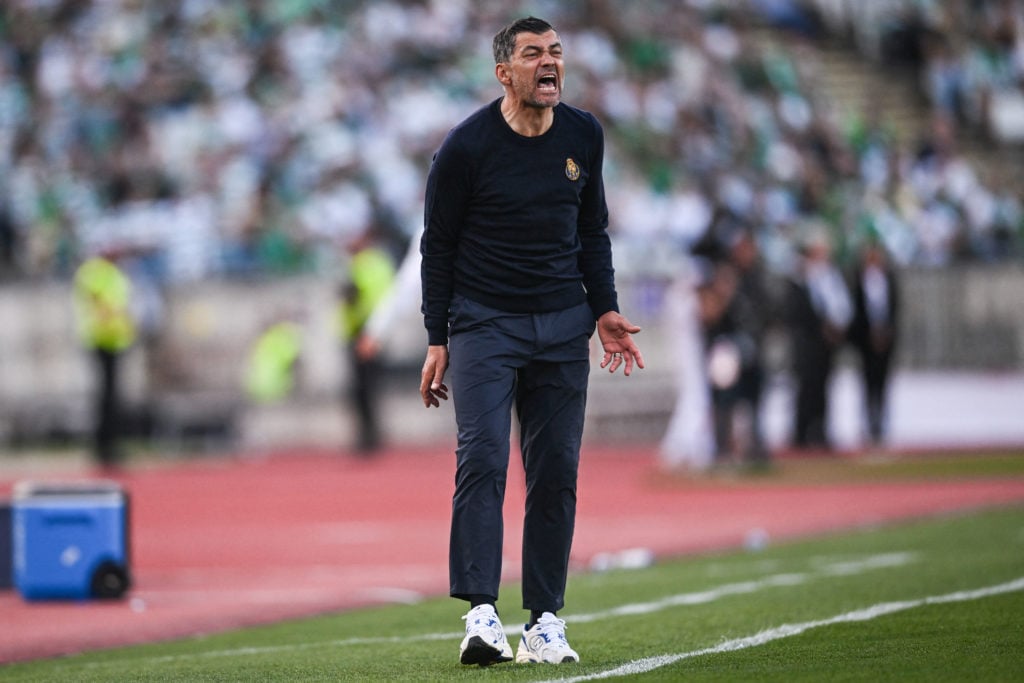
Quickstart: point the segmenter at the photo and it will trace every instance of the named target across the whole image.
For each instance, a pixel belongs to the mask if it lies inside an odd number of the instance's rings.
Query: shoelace
[[[496,612],[489,610],[476,610],[479,608],[475,608],[461,617],[466,623],[467,631],[474,624],[479,623],[496,631],[503,631],[500,627],[500,622],[497,618]]]
[[[564,632],[565,626],[565,621],[557,617],[543,617],[537,621],[534,627],[530,629],[531,634],[536,628],[536,632],[543,637],[544,641],[549,644],[553,643],[568,646]]]

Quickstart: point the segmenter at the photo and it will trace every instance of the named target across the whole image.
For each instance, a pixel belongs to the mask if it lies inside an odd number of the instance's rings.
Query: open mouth
[[[556,74],[545,74],[540,77],[537,82],[538,90],[550,92],[556,92],[558,88],[558,82]]]

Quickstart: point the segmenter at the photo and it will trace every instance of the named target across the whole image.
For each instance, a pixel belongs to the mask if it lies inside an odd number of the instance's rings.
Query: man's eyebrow
[[[525,44],[520,48],[520,52],[526,52],[532,50],[542,50],[545,48],[541,45],[535,44]],[[556,41],[548,46],[548,50],[561,49],[562,47],[561,41]]]

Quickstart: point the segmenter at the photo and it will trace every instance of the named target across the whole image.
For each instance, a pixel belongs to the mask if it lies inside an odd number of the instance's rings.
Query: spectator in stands
[[[77,245],[113,234],[137,247],[159,250],[171,280],[309,270],[332,258],[332,240],[360,232],[359,211],[338,222],[311,221],[341,203],[365,207],[382,200],[409,225],[419,213],[420,159],[434,149],[434,140],[483,99],[487,73],[461,56],[467,33],[495,11],[495,3],[299,3],[284,12],[253,2],[241,9],[225,3],[12,3],[0,3],[0,170],[9,182],[0,188],[0,204],[10,207],[16,261],[26,276],[66,274]],[[637,4],[561,6],[564,24],[582,50],[580,98],[609,122],[609,158],[622,172],[623,190],[608,197],[615,212],[633,183],[642,192],[664,192],[679,175],[740,177],[750,187],[770,188],[775,208],[797,191],[803,214],[833,210],[820,202],[820,180],[806,151],[822,149],[821,107],[812,95],[814,58],[804,58],[812,44],[797,40],[763,49],[764,36],[750,36],[750,9],[717,0],[705,3],[658,3],[671,10],[671,22]],[[948,37],[963,81],[963,99],[976,103],[995,69],[1006,131],[1017,121],[1010,94],[1021,89],[1020,4],[987,0],[977,3],[916,3],[925,32]],[[772,1],[758,4],[771,16],[815,16],[806,3]],[[886,9],[855,11],[882,24]],[[898,256],[913,260],[921,252],[908,248]],[[371,41],[379,59],[364,59]],[[450,81],[454,71],[466,74],[461,82]],[[762,231],[773,221],[757,219]],[[637,229],[622,223],[617,232]]]
[[[889,263],[883,247],[876,239],[871,239],[862,247],[852,274],[851,290],[853,294],[853,316],[849,332],[849,338],[860,358],[864,392],[865,412],[869,438],[874,445],[881,444],[887,431],[889,381],[898,332],[899,316],[899,292],[896,272]]]
[[[962,57],[956,51],[958,46],[946,35],[933,33],[924,38],[924,61],[921,71],[922,87],[926,96],[939,114],[967,122],[968,84]]]

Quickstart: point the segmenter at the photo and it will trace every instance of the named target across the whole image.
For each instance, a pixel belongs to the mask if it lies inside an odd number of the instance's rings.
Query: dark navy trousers
[[[458,428],[457,463],[450,543],[450,591],[452,596],[486,595],[497,598],[502,566],[503,506],[509,460],[513,408],[518,416],[526,489],[522,562],[523,608],[530,610],[556,611],[562,608],[575,520],[577,476],[589,371],[589,339],[595,330],[595,320],[587,303],[562,311],[534,314],[514,314],[496,310],[457,295],[451,304],[447,379],[452,393]]]

